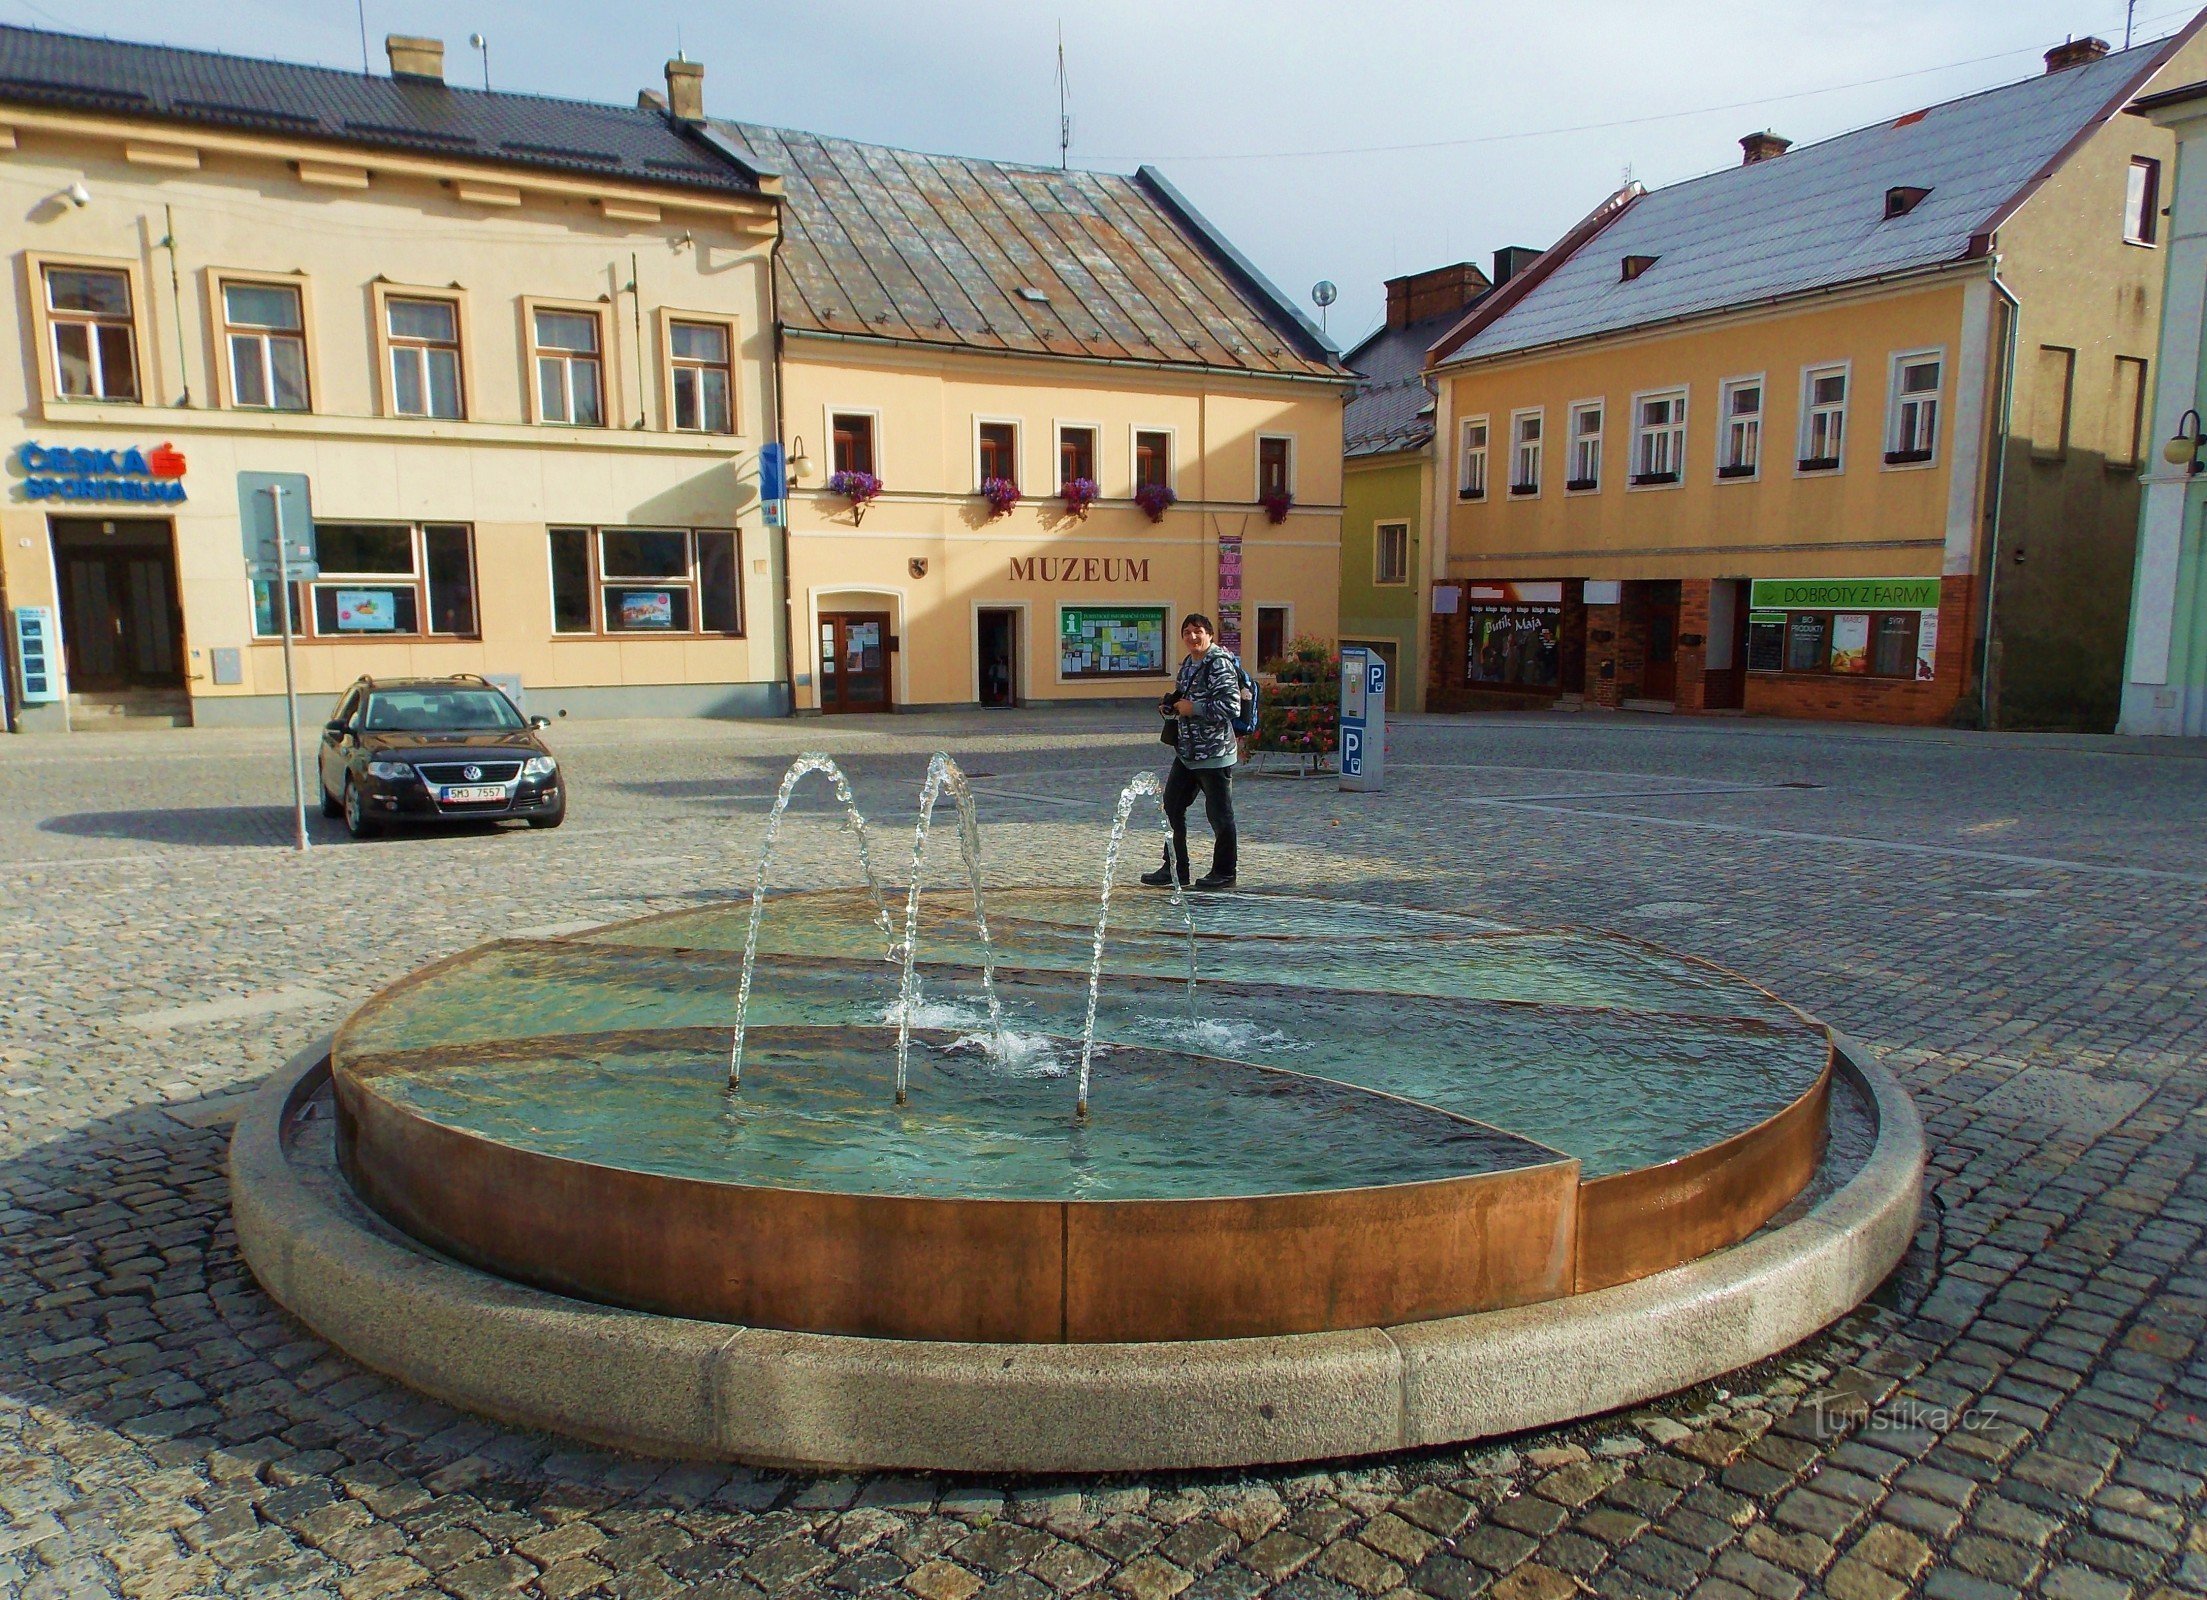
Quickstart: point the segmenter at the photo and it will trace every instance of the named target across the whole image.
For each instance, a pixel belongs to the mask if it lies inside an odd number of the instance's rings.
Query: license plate
[[[442,793],[442,800],[449,803],[462,803],[504,800],[505,796],[504,787],[495,785],[448,787]]]

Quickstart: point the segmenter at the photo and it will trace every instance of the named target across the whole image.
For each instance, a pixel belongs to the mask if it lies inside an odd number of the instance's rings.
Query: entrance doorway
[[[1704,710],[1738,710],[1744,708],[1746,642],[1749,619],[1748,584],[1745,580],[1720,579],[1711,581],[1704,698]]]
[[[888,612],[823,612],[819,624],[820,708],[823,713],[886,711],[892,706],[889,659],[893,646]]]
[[[1256,609],[1257,619],[1257,652],[1255,661],[1250,664],[1253,670],[1263,670],[1286,654],[1289,612],[1286,606],[1259,605]]]
[[[70,689],[74,693],[119,694],[184,690],[185,670],[172,524],[168,520],[52,518],[50,524],[59,587],[63,642]]]
[[[1018,610],[1009,608],[987,608],[977,612],[977,667],[980,705],[989,708],[1008,708],[1018,705]]]
[[[1644,643],[1640,696],[1650,701],[1675,702],[1677,686],[1676,649],[1682,586],[1676,580],[1644,582],[1630,586],[1637,591],[1639,630]]]

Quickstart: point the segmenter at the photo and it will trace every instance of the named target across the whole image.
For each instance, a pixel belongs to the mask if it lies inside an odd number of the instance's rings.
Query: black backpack
[[[1239,706],[1231,721],[1232,730],[1236,736],[1245,737],[1257,731],[1259,716],[1259,693],[1257,684],[1237,656],[1235,662],[1240,688]]]

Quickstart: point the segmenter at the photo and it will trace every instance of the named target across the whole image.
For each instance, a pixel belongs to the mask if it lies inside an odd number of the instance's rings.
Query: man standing
[[[1217,645],[1212,620],[1199,612],[1185,617],[1179,633],[1187,654],[1179,669],[1175,689],[1160,705],[1160,714],[1175,720],[1175,758],[1161,798],[1172,832],[1172,842],[1163,866],[1140,880],[1154,888],[1191,883],[1185,815],[1200,790],[1215,841],[1211,872],[1191,885],[1199,891],[1231,890],[1236,884],[1238,844],[1232,792],[1232,771],[1237,759],[1233,721],[1240,709],[1241,675],[1235,656]]]

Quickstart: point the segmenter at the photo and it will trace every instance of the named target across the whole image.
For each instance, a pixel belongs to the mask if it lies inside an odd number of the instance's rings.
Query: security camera
[[[86,207],[90,204],[92,196],[85,184],[81,180],[72,183],[65,192],[67,198],[73,206],[80,209]]]

